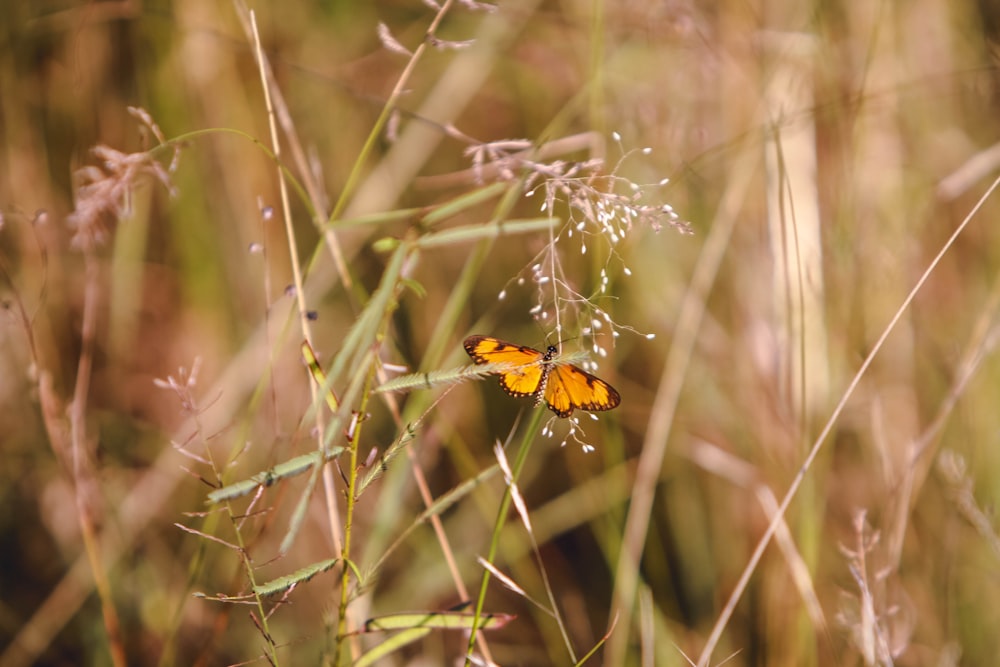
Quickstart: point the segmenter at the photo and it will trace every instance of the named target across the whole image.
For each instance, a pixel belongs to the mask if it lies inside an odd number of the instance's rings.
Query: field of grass
[[[230,3],[180,2],[6,3],[0,22],[0,667],[31,665],[935,665],[990,665],[1000,653],[1000,363],[994,353],[1000,330],[1000,204],[993,189],[1000,164],[1000,9],[988,2],[746,3],[420,0]],[[557,346],[547,397],[572,363],[609,382],[622,397],[615,409],[560,418],[531,397],[506,396],[491,373],[541,373],[541,367],[475,366],[462,343],[477,333],[542,350]],[[598,385],[581,383],[571,398],[581,405]]]

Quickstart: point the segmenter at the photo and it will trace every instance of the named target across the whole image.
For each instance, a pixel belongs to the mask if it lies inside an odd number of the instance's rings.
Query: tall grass
[[[301,664],[912,665],[989,664],[998,651],[997,423],[995,194],[995,14],[983,3],[757,4],[543,3],[521,0],[494,6],[471,2],[122,6],[102,2],[53,12],[28,5],[5,7],[0,73],[3,332],[0,418],[3,560],[0,577],[0,664]],[[472,366],[461,345],[467,334],[486,334],[560,354],[617,386],[623,404],[593,421],[579,410],[570,421],[501,393],[492,375],[508,368]]]

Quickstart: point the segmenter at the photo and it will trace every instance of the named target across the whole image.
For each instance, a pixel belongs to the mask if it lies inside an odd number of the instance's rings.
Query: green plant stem
[[[351,555],[353,519],[357,498],[358,474],[358,456],[359,444],[365,420],[359,416],[367,413],[369,400],[377,383],[379,363],[377,352],[379,342],[383,339],[396,306],[396,294],[387,297],[375,343],[372,347],[368,363],[368,370],[358,412],[359,417],[347,434],[347,442],[349,453],[349,468],[347,472],[347,488],[343,545],[342,552],[341,593],[338,611],[338,627],[334,649],[333,664],[339,666],[344,641],[349,635],[347,620],[347,607],[349,600],[349,575],[352,568]],[[399,275],[391,268],[386,275],[395,277],[395,290],[400,289]],[[407,251],[402,248],[397,255],[401,258]],[[395,262],[391,265],[398,267]]]
[[[347,615],[347,607],[349,599],[349,582],[353,519],[356,502],[356,495],[358,463],[358,444],[363,428],[364,421],[359,418],[353,431],[348,433],[349,467],[347,473],[347,482],[345,521],[342,554],[341,591],[338,613],[338,626],[332,665],[339,665],[344,640],[348,636]],[[364,414],[367,408],[368,398],[371,394],[370,389],[375,380],[377,366],[374,360],[369,369],[368,387],[363,394],[359,414]]]
[[[511,470],[512,474],[511,484],[516,482],[523,468],[532,444],[537,436],[542,420],[545,415],[545,409],[540,407],[535,409],[525,431],[522,442]],[[507,485],[499,508],[487,557],[488,562],[494,562],[499,546],[500,536],[505,524],[512,500],[510,485]],[[468,644],[465,665],[470,665],[479,625],[485,601],[487,589],[491,574],[488,569],[484,569],[476,604],[472,627]]]

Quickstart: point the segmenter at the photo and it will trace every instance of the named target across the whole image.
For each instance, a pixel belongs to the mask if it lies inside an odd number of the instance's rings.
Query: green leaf
[[[231,484],[208,494],[207,503],[213,504],[250,494],[260,487],[270,486],[280,480],[298,475],[310,469],[318,463],[321,457],[321,451],[315,451],[294,458],[276,465],[268,470],[262,471],[245,480]],[[322,452],[322,461],[327,462],[339,456],[345,449],[339,446],[330,448]]]
[[[254,593],[260,596],[268,596],[285,591],[295,585],[306,582],[317,574],[327,571],[336,565],[340,559],[334,558],[314,563],[290,574],[260,585],[253,586]]]
[[[368,619],[363,626],[363,632],[372,632],[396,630],[405,630],[415,628],[425,628],[455,630],[471,630],[475,619],[475,613],[443,611],[445,612],[425,612],[392,614]],[[495,614],[480,614],[478,621],[478,629],[499,629],[517,617],[511,614],[497,613]]]

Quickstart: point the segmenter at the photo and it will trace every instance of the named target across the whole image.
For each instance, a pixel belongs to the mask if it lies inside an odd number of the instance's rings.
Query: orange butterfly
[[[497,372],[501,386],[505,392],[514,397],[533,396],[537,405],[543,401],[558,417],[569,417],[575,408],[590,411],[603,411],[613,409],[620,404],[620,395],[610,384],[572,364],[556,364],[552,361],[558,353],[556,346],[549,346],[544,353],[530,347],[517,345],[493,337],[474,335],[464,340],[464,349],[476,364],[509,364],[512,368]]]

